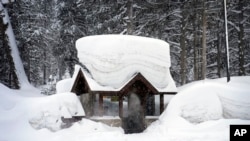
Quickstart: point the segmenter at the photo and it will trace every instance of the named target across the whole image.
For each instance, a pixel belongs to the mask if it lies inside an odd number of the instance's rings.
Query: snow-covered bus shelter
[[[164,41],[156,39],[144,37],[127,35],[98,35],[96,36],[90,36],[81,38],[76,41],[76,47],[78,52],[78,56],[81,66],[76,68],[71,91],[82,97],[82,104],[87,116],[91,117],[97,112],[99,116],[103,116],[105,108],[103,105],[104,97],[112,97],[118,101],[119,105],[118,111],[121,118],[124,117],[124,101],[127,101],[128,111],[131,111],[137,108],[144,118],[147,115],[154,115],[155,109],[155,95],[159,95],[160,107],[160,112],[163,112],[164,108],[164,95],[169,94],[176,94],[177,90],[174,82],[171,76],[169,68],[171,67],[169,45]],[[98,101],[98,108],[94,108],[94,102]],[[138,98],[131,98],[135,96]]]

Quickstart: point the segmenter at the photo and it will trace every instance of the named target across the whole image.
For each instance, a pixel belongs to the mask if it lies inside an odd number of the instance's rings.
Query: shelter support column
[[[147,100],[148,94],[147,94],[143,96],[142,99],[142,110],[143,112],[142,113],[144,118],[147,114]]]
[[[160,94],[160,113],[161,115],[164,110],[164,94]]]
[[[88,103],[88,107],[85,109],[88,109],[86,115],[89,117],[93,116],[94,112],[94,99],[95,93],[93,93],[89,91],[88,94],[89,92],[88,96],[89,94]]]
[[[123,96],[119,96],[119,115],[121,119],[123,116]]]
[[[101,94],[99,94],[99,116],[103,116],[103,95]]]

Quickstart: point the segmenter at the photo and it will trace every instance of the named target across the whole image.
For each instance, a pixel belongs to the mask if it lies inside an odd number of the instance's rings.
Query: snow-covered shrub
[[[41,94],[47,95],[51,95],[56,93],[56,85],[54,84],[50,84],[52,85],[46,85],[42,87],[41,88]]]
[[[60,93],[62,94],[58,94],[47,97],[44,97],[44,99],[40,101],[42,103],[37,103],[37,105],[33,107],[34,111],[30,116],[29,121],[30,124],[33,128],[38,129],[46,128],[52,131],[57,131],[65,127],[65,123],[61,120],[62,117],[66,118],[70,118],[73,116],[85,116],[85,113],[82,107],[78,98],[75,94],[71,93]]]
[[[30,125],[34,128],[40,130],[38,129],[46,128],[52,131],[57,131],[61,129],[61,128],[66,124],[62,122],[61,119],[60,115],[53,114],[53,112],[47,111],[42,111],[40,112],[34,117],[29,120]]]

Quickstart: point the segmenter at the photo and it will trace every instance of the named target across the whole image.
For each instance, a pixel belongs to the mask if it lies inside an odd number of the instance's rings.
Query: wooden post
[[[90,90],[88,93],[89,97],[88,106],[87,115],[90,117],[94,115],[94,103],[93,98],[94,92],[93,94]]]
[[[161,115],[164,110],[164,94],[160,94],[160,113]]]
[[[103,95],[101,94],[99,94],[99,116],[103,116]]]
[[[143,94],[141,101],[142,99],[142,110],[143,112],[142,113],[144,118],[147,114],[147,99],[148,95],[147,92],[144,96]]]
[[[123,96],[119,96],[119,114],[120,118],[123,118]]]

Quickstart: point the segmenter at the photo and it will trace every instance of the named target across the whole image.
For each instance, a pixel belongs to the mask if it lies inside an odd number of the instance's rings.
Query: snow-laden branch
[[[227,23],[232,26],[239,32],[240,30],[238,26],[232,22],[228,20]]]
[[[11,2],[14,2],[16,0],[1,0],[2,5],[3,4],[7,4]]]

